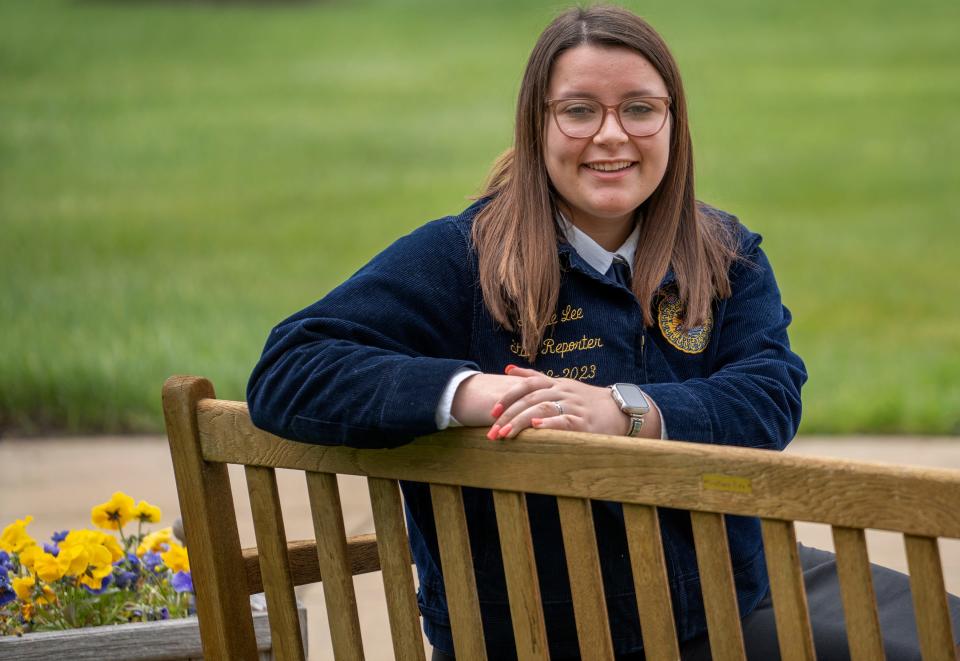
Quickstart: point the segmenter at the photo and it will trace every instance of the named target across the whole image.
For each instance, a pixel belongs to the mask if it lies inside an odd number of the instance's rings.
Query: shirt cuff
[[[454,397],[457,389],[462,382],[471,376],[482,373],[468,368],[463,368],[455,372],[450,379],[438,403],[435,415],[436,424],[438,431],[443,430],[449,427],[462,427],[461,423],[454,418],[451,411]]]
[[[648,393],[641,391],[647,399],[653,406],[658,412],[661,425],[661,429],[660,440],[669,440],[666,426],[665,421],[659,407],[653,399],[646,394]]]

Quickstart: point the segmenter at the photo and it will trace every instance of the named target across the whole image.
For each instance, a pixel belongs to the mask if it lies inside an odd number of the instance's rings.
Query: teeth
[[[609,172],[624,169],[631,166],[633,162],[627,161],[619,161],[621,162],[605,163],[589,163],[585,166],[595,170]]]

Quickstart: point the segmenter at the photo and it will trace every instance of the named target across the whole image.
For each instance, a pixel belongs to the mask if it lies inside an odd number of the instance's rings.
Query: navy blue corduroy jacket
[[[433,221],[395,242],[323,299],[280,323],[271,333],[247,388],[250,413],[255,425],[283,437],[313,443],[367,447],[395,446],[436,430],[435,411],[447,382],[461,367],[501,374],[507,364],[527,365],[519,341],[491,318],[483,303],[469,232],[479,202],[456,216]],[[551,375],[577,378],[598,386],[627,381],[638,384],[656,401],[672,439],[780,450],[794,437],[801,415],[800,389],[807,377],[802,360],[791,351],[786,330],[790,320],[759,238],[723,212],[713,211],[736,229],[742,258],[731,266],[732,297],[714,302],[711,319],[700,328],[684,328],[672,272],[667,274],[654,302],[658,324],[645,329],[638,302],[630,291],[595,272],[566,242],[559,245],[562,277],[557,317],[545,336],[535,367]],[[491,492],[465,488],[464,498],[487,646],[491,658],[510,658],[514,645]],[[576,633],[556,503],[554,498],[530,495],[527,499],[548,637],[553,658],[577,655]],[[621,509],[616,503],[594,502],[593,512],[614,646],[621,654],[643,648]],[[453,651],[429,489],[420,483],[403,483],[411,547],[420,578],[419,601],[428,638],[440,651]],[[659,521],[681,641],[704,632],[706,623],[688,514],[662,508]],[[768,590],[758,520],[728,515],[727,526],[741,616],[750,612]]]

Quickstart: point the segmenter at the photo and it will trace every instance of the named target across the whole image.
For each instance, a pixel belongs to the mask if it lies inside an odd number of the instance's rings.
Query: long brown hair
[[[671,98],[672,124],[668,163],[662,182],[641,206],[643,217],[633,269],[633,292],[643,304],[643,322],[648,326],[653,324],[652,298],[671,264],[689,325],[697,325],[707,318],[714,298],[730,296],[728,269],[737,252],[730,228],[698,207],[694,194],[693,158],[685,97],[679,70],[664,41],[647,22],[622,8],[609,6],[570,9],[556,18],[542,33],[531,53],[521,85],[516,114],[514,145],[493,164],[483,195],[492,199],[478,212],[471,235],[479,257],[479,277],[485,303],[494,318],[506,329],[519,332],[524,352],[533,362],[550,319],[557,309],[560,285],[557,217],[559,197],[549,180],[543,154],[546,115],[545,104],[553,64],[561,53],[580,45],[630,48],[645,57],[661,75]]]

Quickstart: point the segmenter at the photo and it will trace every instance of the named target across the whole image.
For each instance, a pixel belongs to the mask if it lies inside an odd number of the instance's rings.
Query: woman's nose
[[[615,109],[605,109],[602,125],[594,137],[595,144],[613,144],[625,142],[630,138],[623,129],[621,125]]]

